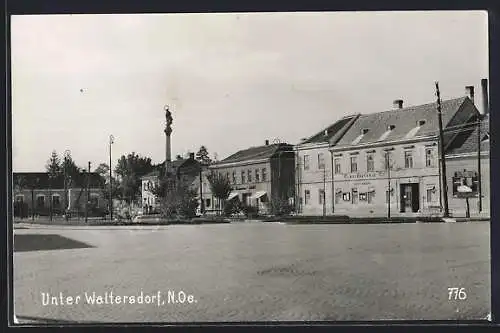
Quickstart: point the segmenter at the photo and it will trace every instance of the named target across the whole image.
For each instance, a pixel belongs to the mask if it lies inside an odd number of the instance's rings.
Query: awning
[[[238,194],[237,192],[231,192],[228,198],[227,199],[227,200],[231,200],[239,195]]]
[[[265,195],[266,195],[266,191],[258,191],[252,195],[251,198],[252,199],[257,199]]]

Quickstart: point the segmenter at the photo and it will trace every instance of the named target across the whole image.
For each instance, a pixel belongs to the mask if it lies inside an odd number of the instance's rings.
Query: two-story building
[[[105,180],[97,173],[82,173],[69,179],[65,182],[63,177],[50,178],[48,173],[44,172],[13,172],[13,189],[14,215],[19,217],[38,216],[48,216],[51,212],[55,215],[61,215],[66,211],[76,212],[78,211],[83,212],[87,198],[87,194],[90,201],[90,207],[106,209],[108,206],[108,199],[104,197],[104,192]]]
[[[227,177],[230,181],[233,190],[227,200],[239,200],[243,203],[258,208],[260,213],[264,213],[268,212],[269,202],[274,198],[286,200],[293,204],[294,192],[294,154],[292,145],[284,143],[271,144],[266,140],[265,145],[241,150],[222,160],[209,166],[207,173],[215,172]],[[210,205],[205,205],[208,211],[211,207],[219,207],[217,200],[210,191],[210,187],[205,175],[204,179],[205,187],[203,200],[207,204],[210,200]]]
[[[335,145],[343,135],[355,122],[359,115],[350,115],[342,118],[321,131],[310,137],[305,139],[294,147],[295,153],[296,173],[296,213],[304,215],[327,215],[333,213],[332,198],[332,165],[330,162],[330,144]]]
[[[165,168],[164,162],[156,166],[156,170],[141,177],[141,181],[142,185],[141,192],[143,211],[144,214],[157,213],[159,212],[160,202],[153,192],[152,190],[159,185],[159,181],[164,174]],[[194,153],[190,153],[189,158],[178,158],[170,164],[176,180],[185,185],[190,186],[199,177],[201,170],[201,165],[195,158]]]
[[[410,216],[441,214],[442,190],[439,162],[439,131],[437,109],[437,103],[428,104],[403,108],[403,100],[396,100],[393,110],[383,112],[361,115],[336,144],[330,148],[332,160],[334,194],[332,204],[334,213],[355,216]],[[467,97],[441,101],[443,126],[445,130],[476,121],[479,113],[471,100]],[[444,134],[445,151],[456,138],[460,132],[448,131]]]

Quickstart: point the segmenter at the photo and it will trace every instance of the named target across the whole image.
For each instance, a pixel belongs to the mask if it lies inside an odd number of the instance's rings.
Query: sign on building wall
[[[472,194],[477,194],[478,190],[478,176],[477,172],[464,170],[465,171],[459,171],[455,172],[452,178],[453,190],[453,195],[455,196],[459,195],[459,187],[464,185],[470,187]]]

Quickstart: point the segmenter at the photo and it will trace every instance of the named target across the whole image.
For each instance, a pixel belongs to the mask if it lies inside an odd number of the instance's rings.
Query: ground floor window
[[[207,208],[211,206],[211,200],[210,199],[206,199],[205,202],[205,207],[207,207]]]
[[[369,190],[371,191],[368,191],[366,195],[367,201],[367,203],[371,204],[371,202],[372,204],[375,197],[375,191],[373,190]]]
[[[20,203],[24,202],[24,195],[16,195],[15,200],[17,202],[22,202]]]
[[[339,204],[342,199],[343,195],[342,194],[342,189],[336,189],[335,194],[335,204]]]
[[[305,190],[305,205],[308,205],[310,200],[310,192],[309,190]]]
[[[45,207],[45,196],[43,195],[39,195],[38,197],[37,195],[36,204],[37,208],[41,208]]]
[[[60,196],[58,195],[54,195],[53,194],[52,199],[53,208],[60,208],[61,203],[60,198]]]
[[[352,204],[357,204],[358,202],[359,197],[358,192],[359,191],[355,188],[353,188],[352,191]]]
[[[318,193],[319,199],[319,203],[321,206],[324,202],[325,192],[323,189],[319,189]]]
[[[435,202],[436,190],[435,186],[432,187],[428,187],[426,190],[426,201],[429,203]]]

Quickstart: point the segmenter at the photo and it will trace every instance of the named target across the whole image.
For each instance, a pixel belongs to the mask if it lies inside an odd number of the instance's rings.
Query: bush
[[[294,206],[289,203],[287,199],[275,197],[273,197],[268,204],[269,210],[272,215],[278,216],[282,216],[289,215],[294,211]]]
[[[247,218],[249,218],[254,217],[258,215],[258,207],[252,206],[245,204],[243,204],[242,207],[241,211],[244,213]]]
[[[242,206],[241,202],[237,199],[232,199],[234,200],[227,201],[224,206],[224,215],[226,216],[230,216],[235,215],[241,212],[242,212]]]

